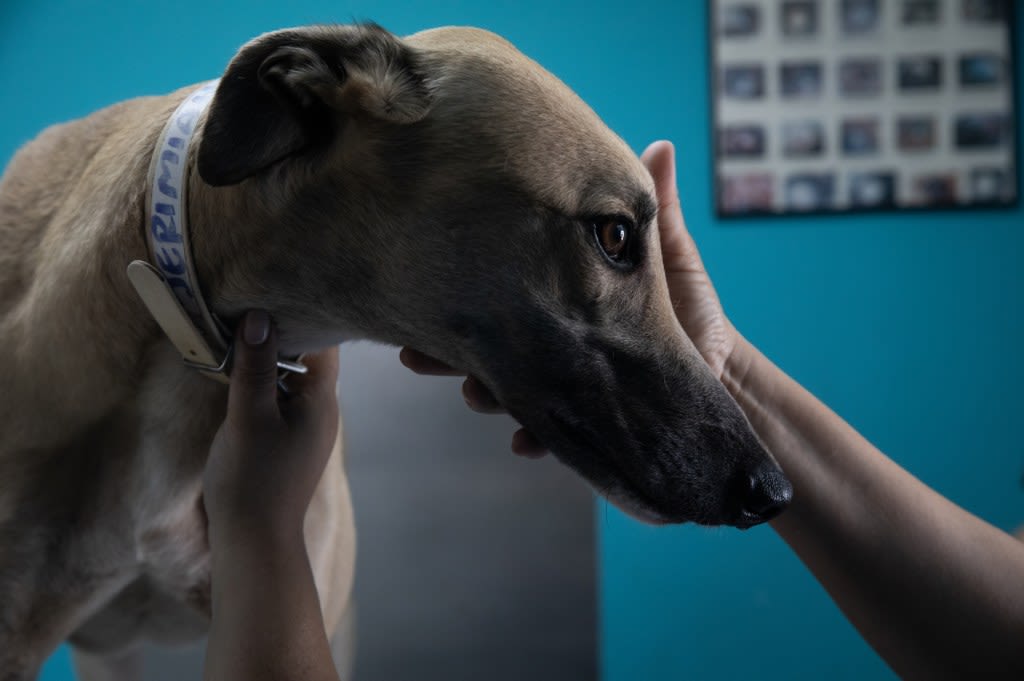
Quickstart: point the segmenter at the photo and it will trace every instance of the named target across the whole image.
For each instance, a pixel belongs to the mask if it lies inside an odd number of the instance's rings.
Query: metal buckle
[[[302,355],[300,355],[293,360],[286,360],[278,359],[277,364],[278,370],[278,377],[277,384],[279,389],[285,394],[290,394],[290,390],[285,381],[289,375],[293,373],[303,375],[308,373],[308,367],[301,363]]]
[[[209,365],[183,358],[183,362],[186,367],[211,375],[226,383],[230,377],[229,369],[233,356],[234,346],[233,342],[228,341],[228,349],[222,362],[218,366]],[[308,367],[301,363],[302,354],[293,360],[279,358],[276,363],[278,370],[278,385],[285,393],[290,392],[283,381],[290,374],[296,374],[305,375],[308,371]]]

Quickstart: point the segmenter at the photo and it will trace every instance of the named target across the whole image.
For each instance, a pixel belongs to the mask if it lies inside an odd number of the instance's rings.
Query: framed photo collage
[[[1017,202],[1017,146],[1011,4],[1010,0],[711,0],[716,203],[719,216],[1013,205]]]

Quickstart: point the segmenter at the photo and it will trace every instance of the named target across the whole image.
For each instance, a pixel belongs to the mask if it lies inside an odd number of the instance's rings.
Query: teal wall
[[[707,158],[710,152],[706,18],[704,2],[679,2],[650,36],[650,64],[661,54],[661,65],[645,77],[645,111],[622,121],[620,128],[636,148],[652,134],[673,138],[682,155],[679,177],[682,206],[724,304],[737,327],[769,356],[899,463],[965,508],[1008,530],[1024,522],[1024,447],[1020,433],[1024,408],[1024,210],[942,212],[723,221],[714,218]],[[746,533],[690,527],[648,529],[602,507],[600,527],[602,543],[603,668],[608,681],[672,678],[711,679],[885,679],[894,677],[844,619],[822,590],[771,529],[760,527]],[[1015,29],[1020,64],[1024,7],[1018,1]],[[1018,113],[1024,107],[1018,70]]]
[[[656,137],[674,139],[680,154],[679,182],[688,222],[735,324],[766,353],[903,465],[965,507],[1006,529],[1024,521],[1021,481],[1024,451],[1019,432],[1024,404],[1024,313],[1024,211],[923,213],[720,222],[712,215],[706,17],[704,0],[615,3],[525,0],[504,6],[480,2],[156,2],[6,1],[0,4],[0,162],[47,124],[80,116],[108,103],[139,94],[158,93],[217,75],[238,45],[261,31],[308,22],[372,19],[400,34],[449,23],[480,25],[502,33],[572,86],[638,151]],[[601,536],[602,664],[606,681],[657,679],[885,679],[891,675],[842,618],[817,584],[768,527],[748,531],[644,527],[599,503],[597,510]],[[47,665],[45,681],[69,678],[67,655],[63,651]],[[1016,31],[1020,43],[1023,12],[1018,11]]]

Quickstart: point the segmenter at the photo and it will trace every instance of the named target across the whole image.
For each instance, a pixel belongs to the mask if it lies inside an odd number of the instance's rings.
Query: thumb
[[[234,355],[229,387],[228,418],[247,420],[264,418],[277,414],[277,340],[269,315],[264,310],[251,310],[245,314],[236,331],[234,338]]]
[[[650,144],[641,155],[641,160],[647,168],[655,182],[655,188],[660,206],[677,204],[679,199],[676,181],[675,156],[675,149],[673,144],[666,140],[659,140]]]
[[[653,178],[658,202],[658,221],[662,252],[668,267],[668,261],[677,259],[689,266],[699,269],[703,268],[699,254],[691,236],[686,228],[682,213],[677,184],[674,146],[669,141],[657,141],[648,146],[640,157]]]

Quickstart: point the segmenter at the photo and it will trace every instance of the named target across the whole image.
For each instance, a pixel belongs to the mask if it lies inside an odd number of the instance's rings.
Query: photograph
[[[721,6],[719,13],[719,32],[726,37],[749,37],[758,33],[760,28],[760,7],[750,4],[735,3]]]
[[[937,24],[940,20],[941,16],[941,6],[938,0],[903,0],[901,15],[901,21],[903,25],[907,27],[918,26],[929,26]]]
[[[779,75],[781,95],[788,98],[807,98],[820,96],[823,88],[823,74],[821,61],[796,61],[794,62],[782,62],[780,66]]]
[[[788,158],[802,158],[819,156],[825,151],[825,137],[824,127],[821,121],[811,120],[784,122],[782,128],[782,154]]]
[[[955,147],[964,150],[997,148],[1003,144],[1006,135],[1007,117],[1000,113],[977,113],[973,114],[963,114],[956,117],[954,128]]]
[[[764,66],[760,64],[742,64],[727,66],[723,69],[721,85],[723,96],[736,99],[756,99],[764,96],[765,82]]]
[[[942,57],[933,55],[926,56],[912,56],[899,58],[897,69],[897,81],[900,91],[918,91],[938,89],[942,84]]]
[[[882,72],[881,61],[876,58],[852,58],[839,61],[839,90],[841,95],[848,96],[861,96],[878,95],[882,88]]]
[[[993,53],[965,53],[958,58],[959,81],[961,86],[970,87],[981,87],[998,85],[1002,83],[1004,78],[1004,60],[1001,55]]]
[[[818,30],[818,0],[787,0],[780,5],[780,25],[782,35],[788,38],[806,37],[815,35]]]
[[[752,173],[739,175],[725,175],[720,177],[720,208],[722,212],[731,214],[765,212],[770,212],[773,208],[773,176],[768,173]]]
[[[771,204],[774,213],[834,211],[910,206],[934,206],[1006,203],[1000,196],[1018,195],[1015,165],[1017,130],[1014,39],[1009,21],[1013,0],[713,0],[712,16],[719,19],[712,71],[717,86],[713,149],[719,164],[720,185],[714,199],[724,215],[727,200],[740,211],[758,211],[756,196]],[[746,43],[725,38],[725,34],[759,36]]]
[[[1007,172],[1003,168],[987,167],[983,168],[975,168],[970,171],[969,191],[971,200],[982,203],[1007,201],[1012,199],[1012,184],[1008,181]]]
[[[840,128],[841,148],[843,154],[852,156],[872,154],[878,152],[880,147],[880,121],[876,118],[851,118],[842,120]]]
[[[933,116],[904,116],[897,119],[896,139],[898,148],[904,151],[914,152],[931,150],[936,145],[936,123]]]
[[[850,176],[848,201],[851,207],[862,208],[871,208],[894,207],[896,198],[896,173],[888,172],[871,172],[855,173]]]
[[[962,0],[963,19],[967,21],[992,23],[1004,20],[1006,13],[1004,4],[1010,0]]]
[[[878,28],[880,11],[879,6],[879,0],[841,0],[840,9],[840,25],[843,33],[849,35],[860,35],[874,32]]]
[[[787,209],[796,212],[801,212],[832,209],[834,202],[834,176],[829,173],[803,173],[789,176],[786,181],[785,190],[785,201]]]
[[[910,203],[927,206],[938,206],[955,204],[957,200],[956,193],[957,182],[955,173],[936,173],[916,176],[912,185],[914,192]]]
[[[763,157],[766,145],[766,136],[764,128],[760,125],[748,124],[725,125],[719,132],[719,153],[724,158],[746,159]]]

